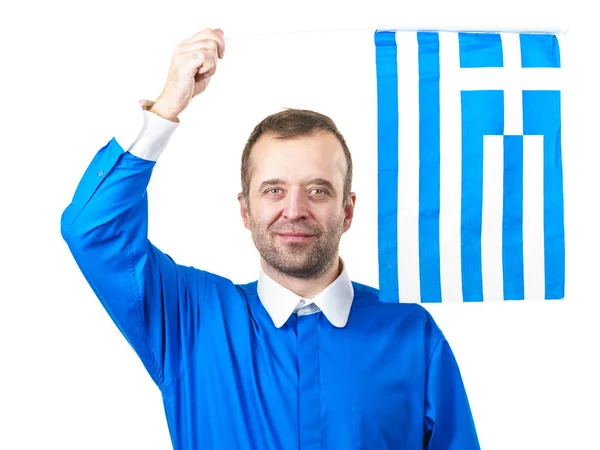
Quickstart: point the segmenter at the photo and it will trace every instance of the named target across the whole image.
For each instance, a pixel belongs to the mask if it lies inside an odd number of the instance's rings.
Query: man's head
[[[256,126],[249,138],[242,156],[242,191],[238,196],[245,226],[251,230],[254,242],[265,263],[280,273],[299,278],[313,278],[322,275],[337,262],[340,237],[351,225],[356,195],[351,192],[352,164],[350,153],[343,137],[332,120],[322,114],[305,110],[288,109],[267,117]]]

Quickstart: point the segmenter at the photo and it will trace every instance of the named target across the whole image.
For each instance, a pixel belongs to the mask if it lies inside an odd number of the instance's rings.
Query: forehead
[[[343,148],[339,141],[333,134],[325,132],[318,132],[313,134],[289,139],[279,139],[272,134],[266,134],[260,137],[253,147],[250,158],[254,176],[252,182],[258,181],[273,177],[282,178],[293,180],[307,177],[321,177],[328,178],[333,182],[345,175],[345,158]]]

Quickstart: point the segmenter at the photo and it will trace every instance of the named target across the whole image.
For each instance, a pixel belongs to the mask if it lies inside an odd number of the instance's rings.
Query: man
[[[206,88],[226,47],[221,29],[206,29],[175,47],[166,84],[156,103],[144,103],[144,126],[135,142],[125,148],[114,138],[94,156],[62,218],[62,234],[90,286],[139,357],[161,391],[174,449],[393,449],[468,450],[480,448],[460,372],[448,343],[430,315],[420,305],[379,302],[377,290],[351,281],[338,251],[340,237],[351,226],[356,197],[351,191],[352,161],[344,139],[330,119],[312,111],[286,110],[268,117],[255,128],[242,154],[242,192],[238,195],[242,218],[261,256],[259,280],[241,286],[214,274],[178,264],[147,240],[147,188],[154,165],[179,122],[178,115]]]

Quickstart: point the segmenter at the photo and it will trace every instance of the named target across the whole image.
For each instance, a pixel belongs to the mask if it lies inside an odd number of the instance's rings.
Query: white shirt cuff
[[[145,109],[141,109],[143,122],[141,128],[136,137],[134,125],[130,123],[130,128],[121,130],[119,134],[115,135],[115,139],[123,149],[140,158],[156,162],[166,147],[173,133],[179,124],[163,118]],[[143,100],[140,104],[147,107],[151,103]],[[128,126],[128,124],[123,125]]]

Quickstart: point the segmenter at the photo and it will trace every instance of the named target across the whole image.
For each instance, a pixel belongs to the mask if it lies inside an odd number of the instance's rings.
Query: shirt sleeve
[[[148,240],[148,215],[147,188],[155,163],[125,150],[113,137],[93,158],[77,187],[71,202],[61,216],[61,233],[83,275],[109,315],[138,355],[153,380],[161,389],[178,376],[182,362],[191,351],[199,319],[198,293],[202,294],[206,274],[199,270],[177,264]],[[169,125],[163,128],[152,126],[151,113],[146,111],[147,124],[131,147],[147,157],[156,156],[159,147],[163,146]]]
[[[138,107],[123,112],[123,122],[116,131],[115,135],[115,139],[123,149],[143,159],[156,162],[166,147],[172,135],[178,126],[180,122],[173,122],[163,118],[149,111],[154,102],[147,100],[140,100]],[[141,131],[139,122],[140,114],[142,120],[141,127]]]
[[[426,374],[425,435],[424,449],[431,450],[480,450],[478,438],[468,399],[457,362],[449,345],[445,338],[441,336],[431,354]]]

